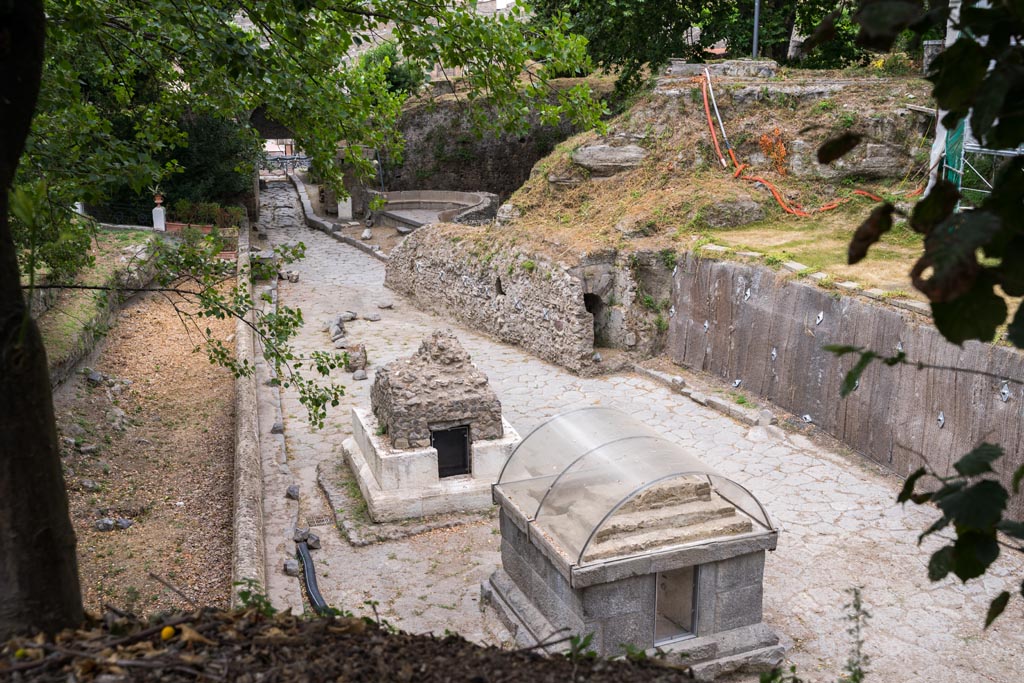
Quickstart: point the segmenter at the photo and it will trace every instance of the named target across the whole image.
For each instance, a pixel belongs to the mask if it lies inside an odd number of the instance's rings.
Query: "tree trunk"
[[[83,614],[75,551],[75,538],[69,515],[59,452],[46,354],[39,331],[29,314],[21,288],[15,248],[8,220],[9,191],[27,137],[40,86],[45,30],[42,0],[19,0],[0,5],[0,642],[10,633],[36,628],[52,631],[81,622]]]

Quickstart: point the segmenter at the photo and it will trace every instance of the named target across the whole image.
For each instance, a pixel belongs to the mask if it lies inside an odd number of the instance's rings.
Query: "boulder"
[[[610,176],[639,166],[647,156],[648,152],[638,145],[632,144],[617,147],[600,143],[581,147],[571,154],[573,162],[589,170],[593,176],[603,177]]]

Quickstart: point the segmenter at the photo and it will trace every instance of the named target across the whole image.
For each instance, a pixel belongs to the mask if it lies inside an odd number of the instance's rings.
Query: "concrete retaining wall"
[[[939,473],[950,473],[954,461],[984,440],[1002,445],[1008,455],[996,464],[1007,487],[1013,470],[1024,461],[1024,396],[1019,385],[1010,384],[1011,397],[1005,403],[1000,396],[1003,378],[1024,378],[1024,355],[1012,348],[972,342],[961,347],[948,343],[923,317],[852,297],[845,297],[761,267],[729,262],[688,258],[680,261],[673,279],[672,301],[676,311],[669,328],[668,355],[683,367],[710,372],[728,381],[742,380],[741,391],[754,393],[799,416],[809,415],[814,424],[877,462],[905,476],[927,460]],[[827,344],[851,344],[893,355],[900,343],[909,360],[944,366],[949,370],[919,370],[911,366],[891,368],[876,363],[863,374],[859,388],[843,400],[839,385],[857,357],[839,358],[821,348]],[[1019,518],[1024,512],[1024,501],[1017,497],[1010,512]],[[978,370],[996,377],[968,373],[963,370]]]

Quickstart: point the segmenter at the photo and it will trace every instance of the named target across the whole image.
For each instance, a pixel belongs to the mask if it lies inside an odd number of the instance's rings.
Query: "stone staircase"
[[[600,529],[585,556],[588,561],[631,555],[674,545],[750,532],[753,527],[751,520],[713,491],[707,481],[688,480],[681,482],[671,482],[648,489],[626,504]]]

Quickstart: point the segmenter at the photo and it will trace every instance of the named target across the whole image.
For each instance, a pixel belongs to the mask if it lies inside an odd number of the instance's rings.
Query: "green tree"
[[[642,83],[645,68],[653,72],[667,64],[670,58],[683,58],[700,62],[707,57],[706,49],[721,40],[727,41],[729,56],[748,57],[751,53],[753,37],[754,0],[533,0],[537,22],[544,23],[567,17],[571,29],[587,38],[589,54],[596,65],[618,74],[617,88],[621,94],[634,90]],[[808,33],[826,14],[836,9],[836,3],[825,0],[761,0],[759,29],[759,55],[786,62],[793,28]],[[812,66],[841,66],[844,59],[851,59],[860,52],[853,47],[854,32],[847,21],[824,54],[819,54]],[[839,12],[848,4],[839,2]]]
[[[956,183],[941,177],[909,213],[909,225],[924,237],[923,252],[909,273],[915,287],[929,299],[935,326],[946,339],[959,345],[968,340],[994,341],[1005,325],[1007,341],[1024,349],[1024,305],[1011,317],[1007,299],[1024,296],[1024,155],[1015,155],[1004,164],[988,197],[971,211],[957,211],[960,195]],[[1024,5],[966,0],[962,3],[912,0],[861,0],[854,19],[859,26],[858,43],[867,48],[887,52],[906,30],[918,35],[946,27],[952,5],[960,9],[951,22],[958,39],[934,61],[928,75],[947,130],[968,119],[973,136],[988,149],[1013,150],[1024,144]],[[953,537],[932,556],[927,573],[934,582],[952,573],[964,581],[983,575],[1004,549],[1024,554],[1024,522],[1004,518],[1009,496],[1019,494],[1024,466],[1002,474],[1011,491],[994,478],[1004,448],[983,442],[960,459],[948,476],[925,466],[912,473],[899,497],[900,502],[935,503],[942,516],[920,536],[952,531]],[[856,263],[891,229],[898,207],[888,203],[876,208],[856,230],[849,247],[849,263]],[[888,358],[868,349],[838,346],[833,352],[859,354],[858,362],[844,380],[843,394],[851,392],[860,374],[875,359],[894,365],[908,362],[902,353]],[[828,162],[848,151],[852,146],[837,139],[819,149],[819,161]],[[812,46],[827,42],[834,34],[834,15],[825,20],[808,43]],[[1004,590],[990,605],[986,626],[1002,613],[1012,596]],[[1020,594],[1024,597],[1024,577],[1020,577]],[[847,143],[860,141],[847,135]]]
[[[397,93],[415,94],[428,78],[424,66],[403,59],[399,56],[397,47],[392,43],[383,43],[363,53],[360,58],[360,65],[364,68],[371,70],[381,68],[385,69],[385,78],[389,91]]]
[[[547,68],[564,69],[585,60],[583,40],[565,35],[561,24],[527,27],[520,10],[495,18],[481,17],[462,4],[433,0],[398,0],[386,4],[348,0],[280,0],[272,2],[237,0],[21,0],[0,3],[0,637],[29,626],[53,630],[78,622],[82,615],[73,530],[68,518],[45,351],[23,294],[19,256],[34,252],[53,224],[59,234],[80,234],[84,228],[69,217],[72,200],[98,201],[126,180],[139,191],[168,172],[160,153],[184,139],[180,123],[186,113],[209,115],[225,121],[244,121],[257,105],[295,132],[297,145],[314,159],[323,179],[340,190],[339,142],[348,142],[342,162],[370,171],[357,145],[389,149],[399,145],[393,124],[403,97],[387,91],[383,69],[353,69],[346,61],[347,51],[388,26],[406,58],[422,63],[437,61],[464,69],[469,97],[491,104],[476,120],[509,131],[523,126],[533,104],[548,122],[563,115],[591,124],[601,110],[582,87],[549,94]],[[218,299],[210,284],[227,275],[210,264],[209,249],[197,241],[163,257],[169,272],[187,273],[199,315],[237,315],[253,307],[239,291]],[[262,319],[262,334],[275,365],[292,363],[286,340],[302,318],[297,310]],[[307,379],[307,401],[315,415],[338,394]],[[330,358],[314,357],[307,360],[319,372],[330,371]],[[230,365],[225,350],[211,346],[213,356]],[[165,278],[160,287],[180,287]]]

